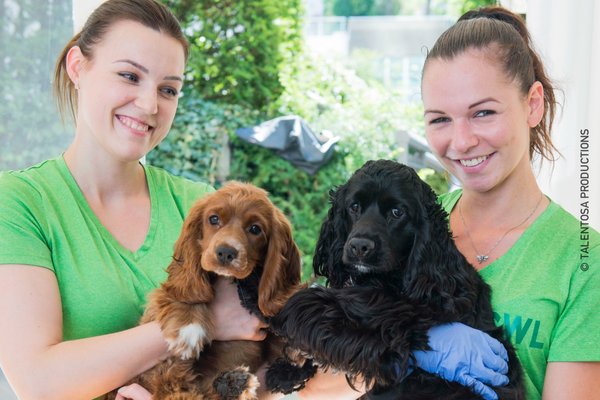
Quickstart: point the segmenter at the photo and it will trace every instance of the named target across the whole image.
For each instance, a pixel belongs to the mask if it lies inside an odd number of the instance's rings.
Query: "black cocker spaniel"
[[[409,374],[413,349],[428,349],[428,329],[441,323],[460,322],[483,331],[500,341],[509,353],[509,382],[508,386],[494,388],[500,399],[525,399],[522,371],[514,350],[501,328],[495,327],[490,299],[490,288],[458,250],[448,229],[447,214],[439,205],[435,194],[410,167],[388,160],[368,161],[348,182],[330,193],[331,207],[322,226],[313,261],[315,274],[326,278],[328,288],[316,286],[302,290],[291,297],[271,322],[273,327],[289,340],[290,345],[310,354],[318,364],[345,372],[350,379],[360,376],[365,379],[370,389],[367,397],[381,399],[480,399],[470,389],[417,369]]]

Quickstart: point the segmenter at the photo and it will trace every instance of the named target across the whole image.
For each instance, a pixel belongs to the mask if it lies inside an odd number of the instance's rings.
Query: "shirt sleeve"
[[[600,348],[598,344],[600,337],[600,244],[596,243],[594,248],[589,248],[589,257],[583,258],[577,264],[571,280],[568,299],[560,315],[552,336],[549,352],[548,362],[573,362],[600,361]]]
[[[31,186],[10,173],[5,173],[0,176],[0,264],[21,264],[45,267],[53,270],[53,266],[50,248],[45,234],[43,212],[44,207],[41,194]]]

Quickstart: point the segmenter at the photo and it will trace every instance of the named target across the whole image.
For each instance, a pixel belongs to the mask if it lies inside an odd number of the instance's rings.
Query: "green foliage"
[[[241,127],[256,124],[259,120],[259,113],[249,108],[237,105],[224,104],[205,100],[187,90],[180,102],[177,115],[169,135],[160,143],[158,147],[147,155],[147,160],[150,164],[162,167],[176,175],[180,175],[193,180],[207,182],[213,185],[219,184],[215,175],[219,156],[223,149],[223,144],[232,132]]]
[[[335,0],[333,6],[333,11],[334,15],[343,16],[363,16],[368,14],[373,5],[374,1],[372,0]]]
[[[367,16],[390,15],[449,15],[456,19],[465,12],[480,7],[499,4],[497,0],[386,0],[323,0],[324,10],[324,15],[349,16]]]
[[[493,6],[498,4],[498,0],[464,0],[461,9],[461,15],[468,11],[479,8],[487,6]]]
[[[445,194],[448,190],[448,178],[446,174],[439,173],[432,169],[428,168],[422,168],[418,173],[419,177],[428,184],[429,184],[437,195]]]
[[[348,16],[366,16],[389,15],[398,15],[403,12],[406,6],[404,1],[400,0],[325,0],[324,3],[325,15]]]
[[[302,116],[316,132],[329,131],[342,139],[339,144],[350,159],[348,167],[352,169],[357,168],[367,160],[377,158],[396,158],[400,150],[396,148],[394,133],[404,126],[400,111],[403,107],[397,96],[374,82],[369,83],[357,76],[354,72],[331,60],[325,60],[309,54],[305,54],[298,58],[294,70],[284,67],[281,72],[281,79],[286,89],[277,102],[277,110],[280,115],[295,114]]]
[[[0,47],[2,51],[2,62],[0,62],[0,122],[0,170],[23,168],[59,154],[63,150],[71,136],[65,132],[51,97],[51,89],[50,85],[55,56],[72,33],[71,8],[71,1],[61,0],[39,2],[31,0],[22,0],[14,4],[6,4],[0,8]]]
[[[204,180],[218,187],[222,184],[215,175],[217,160],[222,153],[223,139],[229,136],[232,157],[228,179],[250,182],[268,191],[274,203],[283,210],[290,220],[294,230],[294,237],[302,252],[304,264],[303,278],[308,280],[312,271],[312,256],[321,225],[329,208],[328,194],[331,189],[344,183],[355,170],[368,160],[381,158],[396,159],[402,150],[396,145],[395,132],[400,129],[408,129],[422,114],[422,110],[410,108],[400,102],[398,94],[392,93],[375,82],[368,82],[338,63],[321,59],[298,51],[295,43],[297,35],[289,32],[285,36],[291,42],[279,41],[280,60],[277,64],[277,84],[269,89],[270,99],[256,102],[262,92],[257,85],[264,84],[263,67],[251,64],[247,71],[253,74],[247,81],[249,93],[239,92],[240,98],[230,92],[222,96],[214,96],[215,89],[227,73],[238,74],[237,64],[244,64],[238,59],[232,60],[225,54],[211,53],[200,63],[203,50],[196,48],[196,57],[191,65],[185,90],[173,128],[166,140],[147,156],[149,162],[195,180]],[[269,150],[243,141],[235,136],[236,129],[255,125],[282,115],[300,115],[317,134],[327,131],[340,138],[333,158],[313,176],[298,169]],[[197,24],[201,17],[187,16],[186,31],[195,38],[208,37],[197,34],[215,25],[213,21],[191,31],[188,26]],[[260,50],[254,47],[266,43],[260,39],[249,39],[243,45],[243,52],[254,53]],[[178,4],[178,14],[194,8],[196,2],[172,2]],[[203,79],[208,64],[224,75],[213,75]],[[214,2],[215,7],[225,7],[229,1]],[[208,3],[202,2],[201,11],[211,7]],[[274,15],[266,11],[263,15],[270,20]],[[224,13],[232,18],[231,10]],[[424,174],[431,181],[431,174]]]
[[[225,134],[230,136],[232,152],[231,171],[228,178],[251,182],[269,191],[275,204],[280,207],[291,220],[295,238],[304,256],[305,278],[309,276],[312,263],[311,259],[321,223],[328,208],[328,190],[346,181],[352,172],[369,159],[396,158],[400,151],[395,144],[393,134],[400,126],[401,106],[396,99],[381,87],[369,85],[350,71],[337,64],[306,55],[296,58],[296,64],[281,68],[280,77],[284,90],[277,101],[267,110],[259,112],[244,106],[223,104],[200,99],[188,90],[180,101],[179,112],[169,136],[148,157],[149,163],[166,168],[173,173],[208,182],[218,186],[222,183],[214,178],[215,164],[221,148],[218,142]],[[233,135],[236,129],[245,126],[253,126],[275,116],[294,114],[304,117],[317,133],[328,129],[341,138],[332,160],[315,175],[311,176],[296,168],[267,149],[244,142]]]
[[[280,63],[289,61],[301,48],[302,0],[228,0],[214,1],[166,0],[165,3],[170,6],[182,23],[191,45],[191,53],[186,77],[199,97],[209,100],[247,106],[259,110],[278,98],[284,89],[279,80]]]
[[[293,71],[288,67],[283,68],[280,74],[285,90],[274,107],[279,115],[295,114],[303,117],[315,132],[331,131],[335,135],[340,137],[335,154],[331,161],[313,176],[308,175],[266,149],[234,139],[231,178],[249,181],[269,191],[275,203],[282,208],[291,221],[295,232],[295,238],[304,256],[304,278],[309,277],[312,269],[312,256],[321,225],[328,209],[328,190],[344,183],[354,171],[368,160],[382,158],[395,159],[402,150],[396,147],[394,134],[402,125],[399,119],[401,105],[397,98],[379,86],[368,84],[351,71],[333,62],[305,54],[297,58]]]

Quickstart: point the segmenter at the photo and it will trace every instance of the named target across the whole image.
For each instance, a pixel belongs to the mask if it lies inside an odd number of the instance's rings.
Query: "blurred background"
[[[229,179],[249,181],[268,190],[292,222],[296,241],[304,254],[305,280],[309,277],[312,254],[320,223],[325,216],[328,189],[343,182],[368,159],[389,158],[411,165],[440,194],[454,185],[429,152],[423,136],[420,75],[425,53],[439,35],[466,10],[497,2],[486,0],[240,0],[163,0],[179,18],[192,45],[185,86],[172,132],[144,161],[195,180],[203,180],[217,187]],[[0,171],[22,168],[61,154],[72,139],[72,122],[61,123],[51,95],[51,82],[56,54],[102,0],[1,0],[0,19]],[[588,129],[591,148],[590,224],[600,230],[600,146],[599,142],[600,77],[591,71],[600,71],[600,3],[593,0],[566,2],[558,0],[506,0],[499,3],[524,16],[550,74],[562,90],[562,111],[554,128],[554,140],[564,157],[553,165],[539,165],[539,181],[545,192],[575,215],[579,217],[581,188],[580,131]],[[326,157],[302,161],[313,166],[308,170],[285,158],[283,153],[241,139],[236,131],[289,115],[303,122],[293,126],[314,141],[313,147]],[[291,153],[303,158],[297,130],[290,132]],[[0,400],[15,399],[0,373]]]

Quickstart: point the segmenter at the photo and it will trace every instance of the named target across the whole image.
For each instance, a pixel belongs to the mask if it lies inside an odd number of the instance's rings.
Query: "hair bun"
[[[493,6],[491,7],[484,7],[468,11],[459,18],[458,21],[462,21],[480,18],[485,18],[497,20],[507,23],[515,28],[523,39],[529,44],[530,42],[530,36],[524,20],[521,16],[510,11],[505,8]]]

